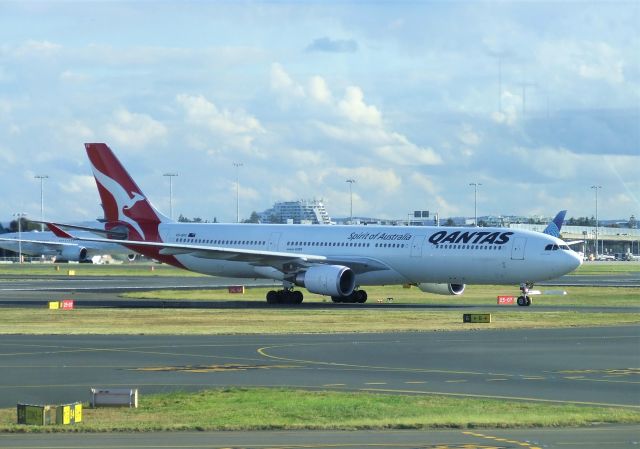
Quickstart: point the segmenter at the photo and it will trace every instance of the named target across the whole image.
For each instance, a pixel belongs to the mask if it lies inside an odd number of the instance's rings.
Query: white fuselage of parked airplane
[[[487,284],[532,282],[550,279],[563,275],[580,265],[579,257],[560,240],[548,235],[529,231],[493,228],[353,226],[273,225],[233,224],[179,224],[171,223],[158,226],[164,245],[200,247],[285,254],[303,259],[308,255],[326,257],[324,262],[350,266],[356,272],[356,285],[375,285],[417,283],[464,283]],[[260,264],[258,260],[237,261],[231,252],[228,258],[211,258],[205,253],[180,254],[180,250],[167,248],[161,254],[173,255],[187,269],[207,274],[252,278],[266,277],[278,279],[275,268]],[[548,249],[555,244],[556,250]]]
[[[576,254],[558,238],[548,234],[502,228],[277,225],[256,224],[195,224],[177,223],[156,210],[108,146],[103,143],[86,143],[86,148],[99,192],[110,239],[78,239],[85,241],[109,241],[124,245],[142,254],[182,268],[206,274],[248,278],[266,278],[283,281],[283,290],[268,292],[267,303],[300,303],[303,299],[301,292],[292,290],[294,286],[304,287],[310,292],[330,296],[334,302],[366,302],[367,294],[359,287],[368,285],[415,284],[426,292],[461,295],[465,283],[488,284],[519,283],[524,294],[518,301],[528,303],[526,296],[528,284],[561,276],[575,269],[581,262]],[[554,218],[554,226],[559,231],[564,213]]]
[[[59,237],[49,231],[26,231],[0,234],[0,248],[18,253],[19,251],[30,256],[48,256],[66,260],[75,261],[85,260],[97,255],[130,255],[132,251],[121,245],[109,242],[80,242],[76,239]],[[96,237],[93,233],[86,231],[78,231],[75,237]]]

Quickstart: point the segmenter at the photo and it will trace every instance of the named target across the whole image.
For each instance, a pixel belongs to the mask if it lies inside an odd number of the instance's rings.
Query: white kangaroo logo
[[[93,172],[95,177],[101,185],[111,193],[117,205],[118,215],[118,220],[129,224],[139,233],[143,240],[146,240],[145,234],[140,227],[139,224],[124,214],[125,210],[130,209],[138,202],[146,199],[144,196],[137,192],[132,192],[133,197],[130,197],[128,192],[117,182],[104,174],[92,166]]]

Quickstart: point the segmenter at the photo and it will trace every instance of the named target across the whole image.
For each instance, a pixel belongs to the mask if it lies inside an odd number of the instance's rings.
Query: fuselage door
[[[424,235],[415,235],[412,240],[411,245],[411,257],[421,257],[422,255],[422,250],[423,244],[425,237]]]
[[[526,243],[526,238],[522,237],[515,237],[513,240],[512,250],[511,255],[511,259],[516,260],[524,260],[524,254]]]
[[[275,233],[271,233],[269,238],[267,251],[278,251],[278,246],[281,233],[279,233],[273,232]]]

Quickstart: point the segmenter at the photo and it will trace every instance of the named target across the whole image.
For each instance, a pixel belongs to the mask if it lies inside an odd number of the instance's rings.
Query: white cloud
[[[350,86],[346,88],[344,99],[338,103],[338,108],[341,113],[350,120],[355,123],[371,126],[381,126],[381,113],[375,106],[367,105],[364,101],[364,95],[361,89],[356,86]]]
[[[88,142],[94,140],[95,136],[94,132],[88,125],[83,122],[79,120],[73,120],[73,121],[63,124],[61,128],[63,134],[67,140],[79,140],[84,142]]]
[[[328,172],[324,172],[322,176],[335,176],[336,173],[342,178],[352,178],[356,180],[354,187],[354,193],[359,185],[368,190],[390,194],[398,191],[402,183],[400,176],[392,168],[382,169],[376,167],[366,166],[361,167],[345,168],[337,167]]]
[[[496,123],[510,125],[514,125],[519,117],[518,112],[521,108],[522,101],[522,97],[513,93],[506,89],[504,89],[501,96],[502,98],[502,111],[496,111],[492,113],[492,118]]]
[[[65,182],[59,184],[59,188],[65,193],[76,194],[84,192],[93,192],[96,188],[95,180],[93,176],[85,175],[71,175],[65,179]]]
[[[113,120],[105,126],[106,135],[116,144],[124,147],[135,148],[139,148],[147,146],[151,142],[162,140],[167,136],[167,130],[165,126],[151,117],[145,114],[132,113],[122,107],[121,109],[115,110]]]
[[[24,57],[39,56],[50,57],[59,53],[62,48],[62,46],[46,40],[41,41],[35,40],[29,40],[16,47],[13,51],[14,55],[18,57]]]
[[[389,162],[401,165],[436,165],[442,162],[441,158],[437,155],[433,149],[420,147],[412,143],[403,135],[396,133],[392,133],[388,135],[391,141],[390,144],[377,146],[374,151],[380,156],[384,158]]]
[[[567,74],[590,80],[600,80],[612,84],[619,84],[624,82],[624,58],[620,52],[604,42],[597,42],[585,40],[573,40],[561,39],[542,42],[537,49],[537,58],[543,66],[550,66],[557,70],[564,70]]]
[[[10,149],[1,144],[0,145],[0,160],[2,160],[4,164],[13,165],[16,161],[16,153]]]
[[[471,146],[477,146],[481,142],[480,136],[473,128],[473,126],[469,124],[465,124],[462,128],[458,135],[459,140],[466,145]]]
[[[315,76],[310,79],[309,97],[305,99],[304,91],[302,91],[300,106],[307,106],[303,112],[310,116],[309,120],[302,123],[306,134],[311,124],[325,136],[356,147],[358,153],[370,156],[372,152],[388,162],[400,165],[423,164],[430,165],[442,163],[440,156],[433,149],[415,144],[404,135],[389,128],[383,121],[381,111],[374,106],[366,103],[363,90],[357,86],[347,86],[341,99],[335,99],[323,77]],[[277,75],[279,91],[285,94],[298,91],[298,85],[279,64],[274,64]],[[323,116],[323,120],[318,120],[318,116]],[[322,111],[316,109],[320,104]]]
[[[458,207],[448,202],[439,192],[439,188],[435,182],[429,177],[420,173],[415,172],[410,175],[409,179],[418,189],[422,189],[426,195],[419,194],[418,197],[428,197],[428,207],[430,207],[432,217],[436,212],[441,216],[450,216],[458,214],[460,211]]]
[[[299,165],[310,167],[320,165],[323,161],[323,156],[320,152],[308,150],[296,149],[292,149],[285,152],[288,160]]]
[[[293,81],[293,80],[280,64],[276,63],[271,65],[271,89],[287,96],[298,97],[304,97],[305,95],[304,88]]]
[[[363,147],[367,154],[372,151],[389,163],[400,165],[436,165],[442,163],[442,159],[433,149],[420,147],[409,141],[407,137],[401,134],[387,131],[381,128],[375,128],[339,126],[316,122],[315,126],[328,136],[334,139]]]
[[[457,204],[466,215],[473,212],[468,180],[479,180],[485,185],[482,209],[500,213],[523,213],[562,205],[578,216],[592,212],[592,195],[585,194],[585,180],[606,186],[606,216],[640,215],[631,193],[638,192],[637,167],[640,31],[637,26],[637,8],[629,2],[497,2],[488,9],[471,1],[437,4],[383,2],[366,9],[366,18],[354,7],[338,8],[327,2],[316,3],[311,14],[306,4],[271,2],[219,9],[207,2],[192,2],[178,9],[165,2],[154,4],[154,23],[138,20],[148,12],[142,3],[103,2],[98,16],[92,3],[15,2],[15,7],[1,8],[8,39],[0,47],[0,163],[11,168],[5,174],[9,201],[37,203],[37,190],[16,189],[29,166],[51,175],[49,205],[64,218],[85,203],[85,210],[96,210],[95,187],[83,194],[53,196],[54,185],[71,175],[88,174],[80,140],[109,139],[114,147],[137,150],[142,158],[193,176],[179,178],[177,191],[204,192],[177,202],[185,215],[235,220],[235,197],[229,196],[228,183],[235,179],[231,160],[246,162],[243,185],[259,195],[240,207],[262,210],[281,195],[290,199],[316,197],[332,198],[329,208],[349,212],[345,173],[360,167],[378,168],[383,173],[359,173],[354,196],[356,214],[401,216],[413,207],[454,211]],[[342,50],[335,37],[351,40],[358,45],[355,53],[304,52],[306,44],[320,36],[331,36],[323,49]],[[527,111],[522,113],[522,82],[536,86],[526,90]],[[216,30],[214,41],[204,38],[203,30]],[[498,99],[499,74],[503,93]],[[158,187],[160,199],[168,189]]]
[[[258,119],[242,110],[236,110],[220,109],[212,102],[200,95],[196,96],[192,95],[181,94],[176,97],[177,102],[181,105],[186,114],[186,122],[205,129],[213,135],[224,139],[226,145],[247,151],[252,150],[254,140],[257,135],[266,133]]]
[[[253,201],[259,199],[261,196],[259,192],[251,187],[244,185],[241,181],[238,192],[239,197],[244,201]],[[228,191],[235,199],[237,189],[235,181],[228,184]]]
[[[332,94],[326,82],[322,77],[318,76],[312,76],[309,81],[309,94],[311,98],[318,102],[329,104],[332,100]]]
[[[64,70],[60,75],[60,80],[65,82],[74,83],[86,82],[89,78],[87,75],[77,72],[70,70]]]

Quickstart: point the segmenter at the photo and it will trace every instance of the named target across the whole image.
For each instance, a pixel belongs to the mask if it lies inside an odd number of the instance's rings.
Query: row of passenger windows
[[[433,246],[437,249],[464,249],[487,250],[502,250],[503,247],[499,245],[475,245],[461,244],[463,245],[457,244],[437,244]]]
[[[570,250],[569,246],[567,245],[548,244],[545,248],[545,251],[555,251],[559,249],[566,250]]]
[[[371,247],[371,243],[359,242],[311,242],[289,241],[286,246],[300,246],[323,247]],[[394,243],[375,243],[372,247],[396,248],[404,248],[406,244]]]
[[[242,240],[244,241],[232,240],[222,240],[204,239],[182,238],[178,238],[175,242],[186,243],[199,243],[221,245],[265,245],[266,241],[250,241]]]

